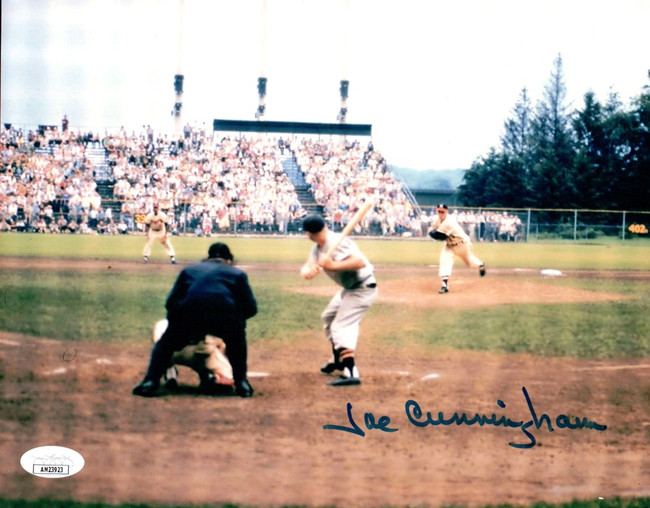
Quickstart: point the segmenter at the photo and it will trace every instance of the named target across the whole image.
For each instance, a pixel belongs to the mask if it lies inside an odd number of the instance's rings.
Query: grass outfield
[[[542,243],[476,243],[473,251],[490,267],[605,270],[650,270],[650,243],[645,240],[631,240],[624,242],[597,244],[584,244],[568,242]],[[11,233],[2,233],[0,237],[0,256],[112,259],[140,259],[145,237],[140,235],[116,236],[48,235]],[[172,237],[172,242],[180,262],[195,261],[205,256],[209,245],[216,241],[226,241],[239,261],[246,262],[303,262],[309,253],[311,243],[304,236],[270,237],[258,237],[232,236],[205,238],[187,237]],[[374,264],[396,264],[419,265],[437,264],[441,244],[427,239],[378,239],[360,238],[356,241]],[[161,245],[153,245],[152,260],[165,258]]]
[[[647,318],[650,289],[645,279],[568,279],[545,282],[589,290],[627,295],[633,298],[617,302],[509,305],[486,308],[443,310],[377,303],[370,310],[369,316],[395,316],[381,330],[381,339],[389,343],[399,342],[404,336],[400,323],[409,323],[409,340],[434,346],[497,352],[523,352],[546,357],[612,358],[650,355],[650,322]],[[12,312],[0,312],[0,330],[64,339],[136,343],[149,335],[151,324],[164,316],[164,302],[176,276],[176,270],[163,270],[154,278],[149,271],[76,271],[73,261],[67,270],[0,270],[0,285],[5,307]],[[611,246],[539,244],[479,244],[475,251],[491,266],[539,268],[618,270],[624,266],[650,269],[650,248],[643,245]],[[295,273],[283,271],[251,273],[251,282],[260,305],[260,312],[249,324],[249,338],[252,343],[259,340],[290,341],[293,335],[321,326],[313,317],[320,314],[327,297],[298,294],[285,288],[305,284]],[[54,236],[18,234],[0,236],[3,255],[21,255],[70,258],[132,259],[138,263],[143,237]],[[304,238],[238,238],[226,238],[240,262],[281,261],[301,262],[307,257],[311,243]],[[434,263],[440,246],[431,241],[359,240],[363,248],[375,263],[428,265]],[[173,239],[181,262],[202,258],[213,239],[181,237]],[[157,245],[156,258],[164,259],[162,249]]]
[[[375,333],[378,339],[390,344],[398,344],[405,339],[403,323],[409,323],[408,340],[430,346],[505,353],[518,352],[548,357],[606,358],[650,356],[650,321],[646,318],[650,301],[650,288],[646,281],[592,280],[548,281],[554,284],[567,284],[583,289],[628,295],[632,298],[617,302],[596,302],[590,303],[505,305],[487,308],[461,309],[426,309],[404,305],[374,304],[367,317],[374,320],[384,316],[385,325]],[[45,337],[83,341],[138,343],[150,335],[151,324],[164,316],[164,301],[176,275],[169,270],[152,279],[151,273],[102,271],[94,272],[16,270],[2,273],[3,301],[9,312],[0,313],[0,329],[8,331]],[[290,344],[293,338],[308,329],[317,334],[321,324],[316,318],[329,298],[299,294],[286,289],[302,283],[293,273],[252,274],[250,279],[259,303],[259,314],[248,323],[249,342],[274,341]]]

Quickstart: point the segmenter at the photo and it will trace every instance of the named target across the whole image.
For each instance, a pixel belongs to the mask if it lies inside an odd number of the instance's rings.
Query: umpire
[[[210,245],[207,259],[187,267],[181,271],[166,301],[168,328],[153,348],[148,369],[143,381],[133,388],[133,394],[145,397],[155,397],[162,376],[169,366],[173,353],[192,343],[197,343],[208,334],[220,337],[226,345],[226,354],[232,366],[235,391],[241,397],[253,396],[253,389],[247,381],[247,359],[246,320],[257,314],[257,303],[250,287],[246,273],[232,266],[233,256],[226,243],[218,242]]]

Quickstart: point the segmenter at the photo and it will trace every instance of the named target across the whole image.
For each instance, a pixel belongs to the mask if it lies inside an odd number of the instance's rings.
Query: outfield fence
[[[624,240],[636,238],[647,238],[650,230],[650,211],[622,211],[598,210],[517,208],[486,208],[452,207],[449,211],[456,216],[459,222],[474,241],[516,241],[531,242],[556,239],[572,240],[577,242],[592,241],[608,237]],[[425,212],[435,215],[435,207],[430,207]]]
[[[577,242],[597,241],[601,239],[618,239],[622,241],[639,238],[648,238],[650,227],[650,211],[628,211],[557,209],[478,208],[455,206],[449,210],[474,242],[532,242],[548,240],[571,240]],[[52,206],[31,211],[23,211],[10,220],[0,217],[0,231],[89,234],[136,234],[144,232],[145,211],[132,211],[123,201],[103,199],[100,209],[72,207],[62,200]],[[241,214],[236,206],[228,207],[228,213],[218,217],[193,214],[189,202],[165,211],[170,219],[172,234],[197,236],[259,234],[289,235],[301,233],[302,215],[275,216],[270,214],[252,219]],[[398,237],[427,238],[427,230],[436,214],[435,207],[420,207],[420,214],[402,226],[386,227],[391,218],[371,213],[357,228],[354,234],[375,237]],[[326,217],[332,230],[339,231],[345,226],[345,221],[337,222],[331,217]]]

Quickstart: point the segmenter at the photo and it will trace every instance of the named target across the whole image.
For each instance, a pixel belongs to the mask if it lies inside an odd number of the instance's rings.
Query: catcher
[[[473,268],[478,268],[481,277],[485,276],[486,272],[484,263],[472,253],[472,245],[469,237],[455,219],[448,212],[448,206],[443,203],[437,206],[437,215],[428,231],[429,236],[435,240],[441,241],[445,242],[440,254],[439,269],[439,275],[442,282],[442,286],[438,293],[444,294],[449,292],[448,284],[452,271],[455,256],[461,257],[466,266]]]
[[[189,367],[198,374],[200,382],[200,390],[207,395],[224,395],[231,394],[234,384],[233,380],[232,367],[225,353],[226,348],[225,344],[220,338],[207,334],[204,339],[195,344],[186,345],[182,350],[174,352],[170,365],[163,377],[165,388],[173,390],[178,388],[178,374],[177,365]],[[153,326],[152,340],[154,344],[158,342],[168,327],[168,319],[161,319]]]
[[[247,358],[246,321],[257,313],[257,302],[249,285],[246,273],[233,266],[233,256],[225,242],[216,242],[209,247],[207,259],[188,266],[180,272],[166,302],[168,326],[154,345],[146,374],[142,382],[133,388],[133,394],[145,397],[155,397],[161,378],[172,365],[174,354],[191,345],[197,345],[209,335],[221,338],[226,346],[226,354],[232,368],[232,376],[235,392],[242,397],[253,396],[253,389],[247,381]]]

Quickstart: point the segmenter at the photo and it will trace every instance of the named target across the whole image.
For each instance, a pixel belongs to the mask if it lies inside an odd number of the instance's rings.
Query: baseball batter
[[[153,211],[148,214],[145,219],[145,226],[146,242],[143,251],[143,263],[147,263],[151,252],[151,245],[157,240],[162,244],[166,254],[168,255],[172,264],[176,264],[175,256],[175,252],[170,242],[168,232],[168,218],[166,214],[160,210],[159,203],[153,204]]]
[[[437,215],[428,231],[429,234],[433,239],[445,242],[440,254],[439,269],[439,273],[442,283],[439,293],[444,294],[449,292],[448,283],[451,276],[455,256],[460,257],[467,267],[478,268],[480,276],[484,276],[486,272],[484,263],[472,253],[472,245],[469,237],[455,219],[449,214],[447,204],[439,204],[437,207]]]
[[[303,228],[308,238],[316,244],[313,248],[307,261],[301,269],[301,276],[305,279],[310,279],[323,272],[341,287],[331,300],[321,315],[325,336],[330,342],[333,354],[331,360],[320,368],[322,373],[330,374],[336,371],[342,371],[339,379],[329,383],[333,386],[357,385],[361,383],[359,372],[355,360],[360,324],[366,312],[377,297],[377,285],[373,272],[373,266],[353,241],[349,237],[345,237],[329,258],[325,253],[340,240],[340,234],[330,231],[322,217],[315,215],[306,218],[303,222]]]

